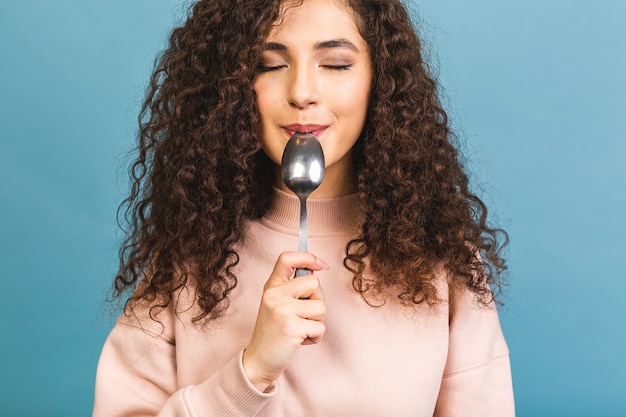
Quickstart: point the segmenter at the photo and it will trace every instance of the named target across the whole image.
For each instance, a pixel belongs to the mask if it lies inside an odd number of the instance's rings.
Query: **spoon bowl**
[[[308,197],[323,181],[325,164],[323,150],[315,135],[308,133],[295,133],[288,141],[283,153],[281,164],[282,179],[287,187],[296,194],[300,201],[300,220],[298,252],[308,252],[308,227],[306,201]],[[308,275],[310,271],[303,269],[296,269],[296,276]]]

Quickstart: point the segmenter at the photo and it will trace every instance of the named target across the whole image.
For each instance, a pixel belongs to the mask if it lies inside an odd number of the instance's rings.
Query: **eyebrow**
[[[335,48],[342,48],[350,50],[356,52],[360,52],[358,48],[351,42],[347,40],[343,39],[336,39],[332,40],[317,42],[314,46],[314,50],[319,50]],[[265,44],[264,50],[273,51],[285,51],[288,49],[286,45],[280,43],[274,42],[269,42]]]

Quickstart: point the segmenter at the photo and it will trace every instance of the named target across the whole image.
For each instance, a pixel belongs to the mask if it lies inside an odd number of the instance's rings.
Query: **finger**
[[[314,271],[328,269],[328,265],[322,260],[311,253],[297,252],[284,252],[279,255],[267,284],[271,284],[285,282],[290,280],[296,268],[305,268]]]
[[[283,317],[294,316],[301,318],[310,318],[318,320],[322,319],[325,314],[325,308],[324,295],[318,277],[313,275],[302,279],[292,280],[265,289],[261,299],[261,303],[260,312],[265,312],[272,315],[278,315]]]
[[[319,300],[314,300],[309,299],[305,300],[298,300],[297,304],[294,307],[294,314],[299,317],[303,319],[323,322],[325,318],[327,309],[326,305],[323,301]]]
[[[307,337],[302,341],[301,345],[308,345],[312,344],[319,343],[325,333],[326,327],[323,322],[315,321],[307,321],[306,327],[305,332],[306,330]]]
[[[301,299],[324,300],[324,295],[322,290],[321,283],[318,276],[314,275],[310,275],[306,276],[300,277],[298,279],[290,281],[284,291],[289,291],[289,295],[293,298],[297,299]]]

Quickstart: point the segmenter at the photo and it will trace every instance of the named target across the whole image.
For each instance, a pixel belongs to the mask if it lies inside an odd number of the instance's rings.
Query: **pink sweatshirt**
[[[231,304],[224,317],[204,325],[194,325],[190,320],[195,314],[191,289],[181,291],[172,307],[159,315],[162,325],[147,317],[147,308],[137,310],[137,317],[121,316],[102,349],[97,372],[94,411],[94,417],[137,416],[336,416],[503,417],[514,416],[513,394],[507,345],[503,337],[496,310],[478,306],[469,292],[449,294],[445,276],[439,276],[440,295],[451,300],[436,306],[402,307],[392,300],[377,308],[369,306],[351,287],[352,276],[342,265],[346,242],[359,231],[358,195],[329,200],[309,200],[310,251],[330,264],[330,270],[318,272],[327,304],[326,333],[321,343],[303,346],[281,377],[264,393],[257,390],[247,379],[242,367],[242,353],[252,335],[263,287],[280,252],[296,250],[299,213],[297,198],[277,190],[274,206],[260,221],[250,222],[238,249],[241,260],[236,272],[239,284],[230,296]]]

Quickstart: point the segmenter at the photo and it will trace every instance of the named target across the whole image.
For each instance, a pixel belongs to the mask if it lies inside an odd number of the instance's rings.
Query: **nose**
[[[304,109],[316,105],[319,99],[318,81],[315,74],[315,69],[307,66],[298,66],[293,69],[290,75],[288,97],[289,104],[293,107],[300,109]]]

